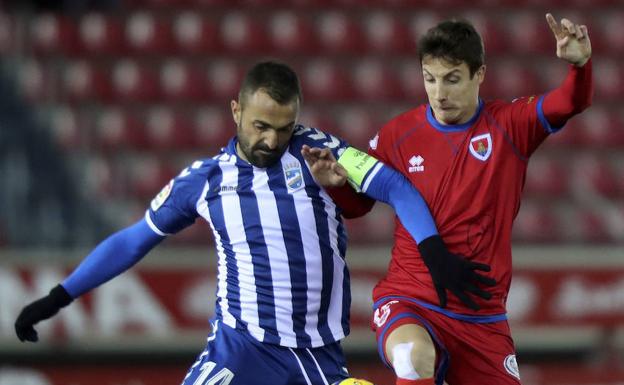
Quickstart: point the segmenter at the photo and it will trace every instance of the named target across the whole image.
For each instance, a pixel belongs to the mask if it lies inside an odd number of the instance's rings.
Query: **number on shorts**
[[[225,368],[222,369],[209,379],[208,377],[216,366],[216,363],[210,361],[203,364],[200,368],[201,373],[194,382],[193,385],[228,385],[233,379],[234,375],[229,369]]]

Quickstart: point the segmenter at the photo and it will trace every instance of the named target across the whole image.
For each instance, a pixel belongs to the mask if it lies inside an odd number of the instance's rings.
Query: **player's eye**
[[[448,82],[452,84],[455,84],[459,82],[459,78],[453,77],[446,80],[448,81]]]

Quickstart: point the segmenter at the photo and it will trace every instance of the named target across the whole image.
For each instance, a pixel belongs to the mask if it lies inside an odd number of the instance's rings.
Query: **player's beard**
[[[238,139],[239,147],[247,159],[248,162],[259,168],[266,168],[273,165],[279,161],[287,146],[287,145],[282,148],[277,148],[272,150],[263,143],[259,142],[252,146],[245,136],[241,135],[240,121],[238,127]]]

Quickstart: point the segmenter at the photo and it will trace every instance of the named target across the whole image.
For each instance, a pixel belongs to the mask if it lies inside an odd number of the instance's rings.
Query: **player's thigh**
[[[288,385],[288,371],[280,355],[280,351],[278,347],[255,342],[241,332],[224,325],[217,324],[217,328],[209,338],[206,348],[192,365],[181,385],[244,385],[248,384],[269,385]]]
[[[452,333],[456,339],[450,348],[450,363],[447,373],[446,381],[451,385],[520,385],[520,377],[515,355],[515,349],[507,323],[503,321],[498,323],[473,325],[464,329],[456,328]]]
[[[413,367],[420,377],[427,378],[433,377],[436,360],[436,349],[433,340],[425,327],[418,323],[405,323],[390,332],[385,342],[384,348],[386,356],[391,363],[395,366],[400,363],[404,363],[409,359]]]

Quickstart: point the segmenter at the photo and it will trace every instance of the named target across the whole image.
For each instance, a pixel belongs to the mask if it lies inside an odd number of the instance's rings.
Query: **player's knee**
[[[392,365],[397,377],[406,379],[429,378],[433,377],[434,373],[436,354],[434,343],[426,330],[420,326],[414,325],[407,325],[396,330],[398,333],[391,335],[387,342],[386,348],[388,357]]]
[[[415,345],[412,350],[411,359],[415,369],[421,378],[430,378],[434,376],[435,363],[436,357],[436,351],[433,343],[430,339],[429,341],[419,341],[418,345]]]

